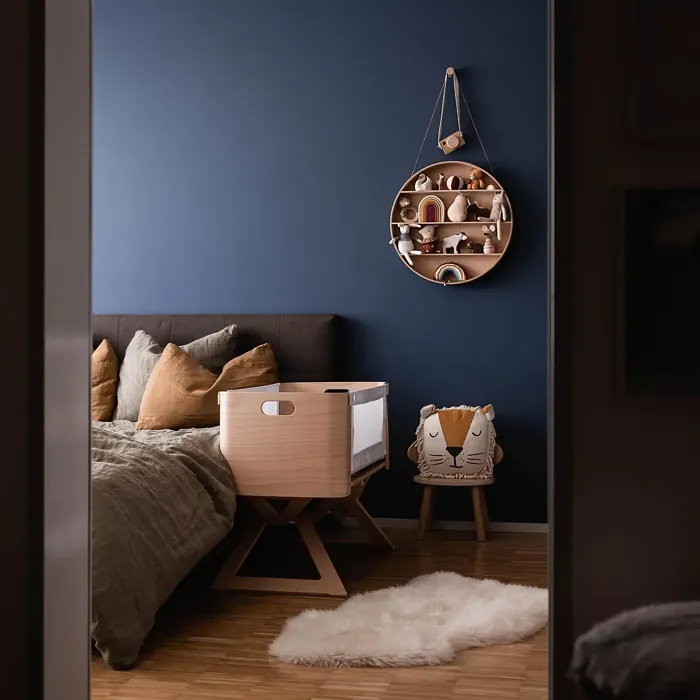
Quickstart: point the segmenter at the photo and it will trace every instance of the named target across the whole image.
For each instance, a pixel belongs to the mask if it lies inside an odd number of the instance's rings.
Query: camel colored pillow
[[[141,403],[136,429],[178,429],[215,426],[219,424],[218,392],[272,384],[278,382],[276,361],[271,347],[267,344],[260,345],[252,350],[229,361],[218,376],[202,366],[177,345],[167,344],[149,379]]]
[[[137,330],[126,349],[120,369],[116,411],[114,419],[134,421],[138,419],[141,401],[149,378],[162,353],[163,349],[151,335],[141,330]],[[234,357],[237,338],[237,325],[231,325],[221,330],[193,341],[181,347],[193,358],[207,368],[218,373],[228,361]]]
[[[116,404],[118,378],[119,370],[119,362],[116,354],[110,343],[105,338],[92,354],[91,411],[93,421],[108,421],[112,420]]]

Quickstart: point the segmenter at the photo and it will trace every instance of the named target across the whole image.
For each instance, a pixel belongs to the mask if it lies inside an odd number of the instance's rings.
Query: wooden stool
[[[494,483],[494,478],[477,480],[463,479],[430,478],[418,475],[414,477],[414,482],[423,485],[423,493],[418,526],[417,539],[423,539],[427,531],[432,527],[435,499],[435,487],[470,487],[478,542],[486,542],[486,533],[489,528],[489,524],[484,487]],[[417,464],[418,460],[418,453],[415,441],[409,448],[407,454],[410,460]],[[498,464],[503,459],[503,451],[497,444],[494,459],[494,464]]]

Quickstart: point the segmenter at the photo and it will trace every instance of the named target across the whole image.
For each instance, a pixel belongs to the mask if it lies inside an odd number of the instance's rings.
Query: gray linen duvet
[[[219,449],[219,428],[137,431],[129,420],[108,423],[94,422],[92,429],[92,638],[105,661],[111,668],[122,669],[132,666],[154,622],[156,612],[193,566],[217,544],[232,527],[235,505],[233,481],[230,470]]]

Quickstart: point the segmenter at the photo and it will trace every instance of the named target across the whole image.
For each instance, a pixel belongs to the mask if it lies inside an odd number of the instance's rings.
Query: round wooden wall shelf
[[[499,262],[511,240],[513,224],[513,213],[506,193],[494,176],[480,168],[483,188],[467,190],[470,172],[478,167],[468,162],[444,161],[423,168],[406,181],[394,200],[390,220],[390,241],[399,236],[401,225],[409,224],[414,249],[421,254],[409,254],[410,261],[399,251],[399,241],[394,241],[394,247],[400,260],[414,273],[429,281],[446,286],[469,283],[485,275]],[[506,219],[499,222],[479,219],[491,217],[494,204],[494,195],[502,195]],[[427,240],[420,232],[424,226],[435,226],[433,241]],[[427,176],[432,182],[432,190],[416,190],[417,182],[423,182]],[[451,209],[459,195],[463,196],[451,212]],[[451,221],[462,216],[466,216],[465,221]],[[489,238],[495,248],[491,252]],[[423,232],[429,234],[430,228]]]

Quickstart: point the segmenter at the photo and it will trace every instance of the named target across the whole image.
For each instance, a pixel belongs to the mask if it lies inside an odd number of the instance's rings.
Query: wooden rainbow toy
[[[457,264],[448,262],[441,265],[435,270],[434,279],[446,285],[450,283],[457,282],[457,283],[466,281],[466,275],[463,269]]]
[[[438,197],[434,195],[428,195],[420,201],[418,211],[418,219],[420,223],[439,223],[445,221],[445,206],[443,201]]]

